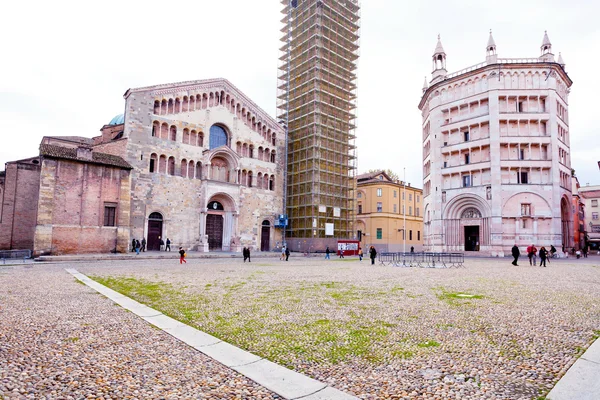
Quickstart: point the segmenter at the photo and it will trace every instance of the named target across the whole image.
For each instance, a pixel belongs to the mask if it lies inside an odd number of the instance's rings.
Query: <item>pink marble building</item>
[[[521,249],[532,243],[540,246],[573,247],[573,219],[571,203],[571,163],[568,112],[568,95],[572,81],[565,71],[565,64],[560,55],[556,61],[548,35],[544,34],[539,58],[499,58],[496,52],[496,45],[490,31],[485,62],[449,74],[446,69],[446,54],[439,39],[433,55],[433,70],[431,82],[425,82],[419,108],[422,112],[424,176],[424,247],[431,251],[478,251],[495,256],[505,256],[516,242]]]

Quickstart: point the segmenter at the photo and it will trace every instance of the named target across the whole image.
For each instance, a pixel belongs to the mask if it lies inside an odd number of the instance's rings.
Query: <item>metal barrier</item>
[[[385,266],[408,267],[443,268],[457,268],[464,267],[464,253],[439,253],[427,252],[409,253],[397,252],[395,253],[385,252],[378,254],[379,264]]]
[[[6,264],[6,260],[9,259],[22,259],[25,264],[25,260],[31,258],[32,254],[31,250],[0,250],[0,259],[2,260],[3,264]]]

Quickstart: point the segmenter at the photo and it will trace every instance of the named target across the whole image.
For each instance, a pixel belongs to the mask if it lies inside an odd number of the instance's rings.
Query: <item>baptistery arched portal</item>
[[[443,227],[445,246],[445,250],[450,251],[479,251],[491,245],[491,224],[490,217],[491,213],[488,205],[484,199],[479,196],[472,194],[460,195],[450,200],[443,213]]]
[[[206,208],[206,213],[204,223],[204,229],[208,244],[208,251],[232,251],[232,246],[235,245],[236,231],[236,219],[237,215],[233,199],[228,194],[220,193],[212,196],[208,202]]]

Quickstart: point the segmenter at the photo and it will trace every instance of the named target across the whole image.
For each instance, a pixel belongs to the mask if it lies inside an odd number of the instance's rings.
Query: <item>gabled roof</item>
[[[394,181],[388,176],[384,170],[380,170],[378,171],[370,172],[358,175],[356,177],[357,182],[362,183],[372,180],[376,181],[380,181],[377,176],[383,175],[386,180],[390,182]]]
[[[133,167],[122,158],[111,154],[92,152],[92,160],[77,157],[77,148],[68,148],[60,146],[44,144],[40,144],[40,155],[51,158],[66,159],[78,161],[86,163],[90,163],[113,166],[131,170]]]
[[[222,78],[215,78],[213,79],[186,81],[182,82],[149,86],[137,88],[130,88],[125,92],[124,97],[126,100],[132,93],[141,92],[152,92],[156,95],[173,94],[187,90],[212,90],[217,89],[222,90],[224,89],[232,94],[242,104],[247,108],[251,109],[259,116],[271,124],[271,129],[275,128],[283,132],[283,129],[276,119],[271,116],[255,103],[234,85],[226,79]]]

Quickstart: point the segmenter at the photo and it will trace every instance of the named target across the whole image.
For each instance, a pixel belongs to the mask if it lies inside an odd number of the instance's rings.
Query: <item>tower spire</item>
[[[425,76],[423,87],[422,89],[424,93],[428,88],[428,85],[427,76]]]
[[[547,34],[547,31],[545,31],[541,47],[540,46],[541,53],[540,60],[543,61],[550,62],[554,62],[554,56],[552,52],[552,45]]]
[[[490,32],[488,42],[486,48],[486,61],[488,64],[492,64],[497,62],[496,44],[492,35],[492,31],[490,28]]]
[[[446,66],[446,54],[443,48],[441,41],[440,35],[438,33],[438,39],[437,44],[432,57],[433,65],[433,70],[432,77],[433,75],[432,83],[439,81],[444,79],[447,73]]]

